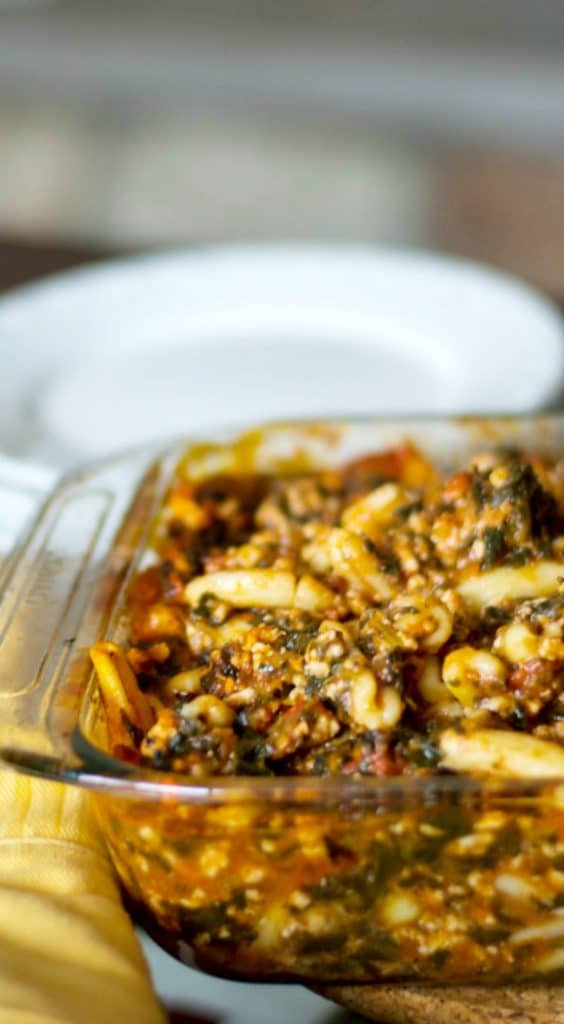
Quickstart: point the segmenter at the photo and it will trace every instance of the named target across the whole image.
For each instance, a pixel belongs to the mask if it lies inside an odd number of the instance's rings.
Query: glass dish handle
[[[73,730],[77,726],[84,694],[92,673],[87,649],[107,630],[133,563],[138,556],[159,495],[163,464],[150,462],[146,451],[108,461],[93,470],[64,479],[41,507],[29,532],[0,569],[0,758],[27,771],[60,778],[82,767],[72,743]]]
[[[57,472],[51,468],[19,460],[0,453],[0,572],[4,561],[30,523],[39,506],[55,483]]]

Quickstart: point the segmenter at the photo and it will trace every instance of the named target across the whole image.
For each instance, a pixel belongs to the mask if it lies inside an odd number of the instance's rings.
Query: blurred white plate
[[[58,465],[158,436],[211,430],[220,423],[242,424],[263,419],[300,415],[407,412],[526,412],[549,403],[560,390],[564,376],[563,326],[553,306],[526,286],[486,268],[430,254],[362,248],[280,245],[181,251],[108,263],[68,273],[13,293],[0,302],[0,446],[8,452],[41,458]]]

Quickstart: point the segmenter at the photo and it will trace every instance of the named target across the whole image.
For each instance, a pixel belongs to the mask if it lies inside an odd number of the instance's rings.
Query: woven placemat
[[[379,1024],[564,1024],[564,988],[559,986],[463,987],[439,988],[421,985],[359,986],[327,986],[316,990],[320,994],[357,1013]]]

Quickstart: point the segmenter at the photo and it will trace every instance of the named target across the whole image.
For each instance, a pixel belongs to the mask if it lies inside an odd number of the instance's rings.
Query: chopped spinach
[[[505,549],[505,540],[503,528],[497,527],[486,527],[483,533],[482,538],[484,545],[484,554],[481,563],[481,568],[485,570],[490,569],[495,565]]]
[[[497,945],[507,939],[511,933],[511,929],[498,924],[489,926],[474,925],[470,927],[468,933],[470,938],[477,943],[483,946]]]

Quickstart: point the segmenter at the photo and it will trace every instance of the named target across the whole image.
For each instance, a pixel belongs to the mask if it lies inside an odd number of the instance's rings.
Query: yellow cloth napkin
[[[92,813],[91,796],[80,789],[22,776],[7,769],[0,769],[0,1024],[164,1024],[165,1018],[152,989],[148,971],[130,920],[121,903],[119,891]]]

